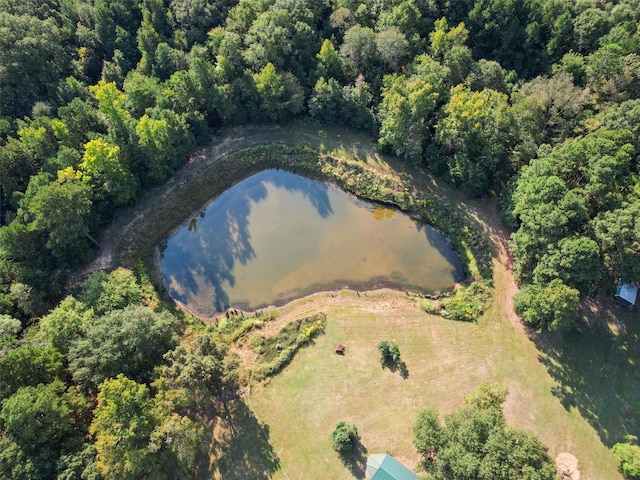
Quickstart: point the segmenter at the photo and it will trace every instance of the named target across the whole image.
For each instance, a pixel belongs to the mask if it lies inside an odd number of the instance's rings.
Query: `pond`
[[[194,314],[210,316],[230,308],[253,310],[269,305],[278,305],[315,292],[347,288],[362,290],[383,287],[390,287],[424,293],[449,289],[464,278],[462,264],[442,234],[430,226],[417,223],[403,212],[359,199],[337,187],[279,170],[265,170],[244,180],[218,196],[201,212],[189,221],[160,247],[160,263],[165,284],[171,296]]]

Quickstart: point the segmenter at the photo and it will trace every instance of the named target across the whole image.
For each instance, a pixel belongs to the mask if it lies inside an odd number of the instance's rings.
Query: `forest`
[[[182,315],[163,307],[156,292],[129,271],[97,272],[71,291],[69,280],[98,251],[98,233],[112,221],[118,209],[135,204],[147,189],[164,183],[198,149],[209,144],[220,129],[235,125],[297,121],[346,126],[376,139],[379,150],[439,176],[471,197],[496,198],[504,221],[513,231],[509,245],[514,257],[514,275],[521,288],[515,299],[515,310],[538,331],[573,327],[580,300],[640,279],[640,2],[636,0],[95,0],[0,0],[0,477],[13,479],[188,478],[197,447],[198,425],[185,412],[234,381],[234,362],[204,330],[186,347],[178,339],[187,326]],[[135,417],[123,432],[122,421]]]

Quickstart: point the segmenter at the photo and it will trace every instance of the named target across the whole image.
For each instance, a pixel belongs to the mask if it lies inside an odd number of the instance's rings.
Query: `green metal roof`
[[[376,455],[371,455],[367,461],[367,466],[366,470],[370,480],[417,480],[417,476],[406,467],[400,463],[389,454],[378,454]]]

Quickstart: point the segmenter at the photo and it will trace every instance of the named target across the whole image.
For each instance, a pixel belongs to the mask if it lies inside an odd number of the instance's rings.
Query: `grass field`
[[[492,308],[478,324],[455,323],[421,313],[408,302],[391,295],[390,300],[378,299],[374,312],[366,299],[349,297],[343,302],[329,302],[327,331],[312,346],[301,351],[290,365],[266,386],[253,391],[250,401],[260,421],[269,426],[271,446],[283,465],[271,478],[310,479],[364,478],[346,468],[331,448],[329,434],[339,420],[357,424],[367,454],[389,452],[409,466],[415,467],[419,457],[411,445],[413,424],[420,408],[435,408],[444,414],[459,406],[463,396],[485,379],[509,386],[510,393],[504,408],[511,426],[532,430],[542,438],[553,458],[562,452],[570,452],[578,458],[583,479],[619,479],[615,463],[606,445],[620,440],[625,431],[637,434],[637,424],[624,421],[628,415],[625,397],[638,398],[629,383],[631,371],[617,351],[605,352],[604,343],[590,336],[546,339],[541,342],[554,346],[542,351],[525,334]],[[381,369],[376,344],[381,339],[392,339],[398,343],[409,374],[405,380],[399,373]],[[564,348],[565,366],[547,367],[547,359],[555,361],[554,352]],[[338,342],[347,346],[346,356],[334,355],[333,350]],[[584,390],[573,391],[579,384]]]

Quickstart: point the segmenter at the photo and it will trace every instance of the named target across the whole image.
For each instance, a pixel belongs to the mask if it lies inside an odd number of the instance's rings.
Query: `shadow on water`
[[[465,274],[463,264],[459,256],[451,247],[449,243],[449,239],[440,231],[429,225],[425,224],[416,223],[417,229],[425,234],[427,241],[442,257],[446,259],[451,266],[450,273],[456,282],[462,282],[465,278]]]
[[[601,298],[596,302],[587,299],[581,306],[583,319],[577,331],[549,333],[532,337],[542,353],[540,359],[558,385],[551,390],[567,410],[577,409],[596,431],[604,444],[610,447],[615,443],[623,441],[626,434],[640,436],[640,370],[638,366],[640,359],[640,316],[637,311],[631,312],[614,304],[609,298]]]
[[[200,291],[203,286],[198,284],[198,280],[206,280],[205,288],[210,288],[213,292],[213,311],[220,312],[230,307],[229,297],[225,289],[225,283],[233,287],[236,281],[233,273],[236,263],[244,264],[257,257],[252,247],[249,229],[249,218],[253,204],[266,200],[268,195],[266,184],[270,183],[276,187],[299,193],[309,200],[321,217],[325,218],[333,213],[328,194],[329,186],[320,182],[312,181],[286,172],[267,170],[246,179],[220,195],[198,217],[192,219],[168,241],[161,254],[165,282],[173,298],[184,304],[189,304],[192,297]],[[175,283],[180,288],[172,288]]]
[[[322,182],[306,179],[286,172],[268,171],[270,173],[274,173],[266,181],[279,188],[283,188],[288,191],[302,194],[306,198],[307,198],[322,218],[326,218],[334,213],[328,195],[328,185]]]

